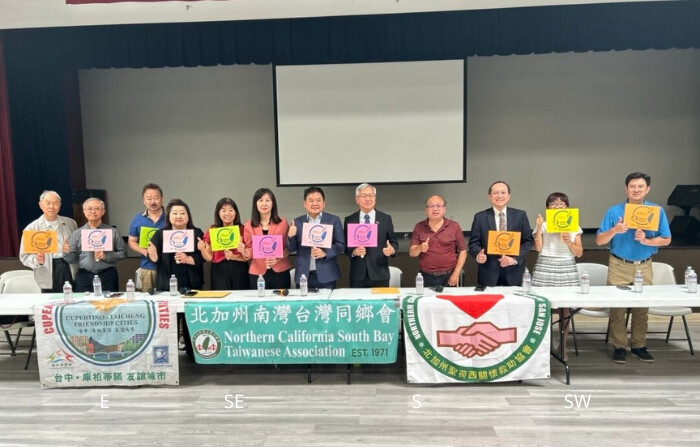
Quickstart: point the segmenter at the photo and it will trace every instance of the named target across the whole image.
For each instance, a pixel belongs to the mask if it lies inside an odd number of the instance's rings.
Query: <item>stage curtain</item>
[[[0,175],[0,214],[3,220],[0,226],[0,257],[8,257],[15,256],[18,252],[19,240],[16,213],[13,161],[10,128],[7,82],[6,78],[2,35],[0,35],[0,156],[1,164]]]

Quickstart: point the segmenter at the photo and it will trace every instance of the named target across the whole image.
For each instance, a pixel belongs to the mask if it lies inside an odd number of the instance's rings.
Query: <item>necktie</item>
[[[364,222],[365,224],[369,224],[370,222],[370,216],[367,214],[365,214],[364,218]]]
[[[503,212],[499,212],[499,231],[506,231],[506,223],[505,216]]]

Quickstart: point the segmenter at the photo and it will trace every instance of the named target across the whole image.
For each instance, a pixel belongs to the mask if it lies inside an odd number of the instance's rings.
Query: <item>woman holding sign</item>
[[[532,286],[579,286],[579,279],[575,259],[583,254],[581,238],[582,230],[577,224],[574,231],[555,231],[551,228],[547,231],[548,227],[541,214],[537,214],[536,227],[533,231],[534,239],[534,248],[539,254],[533,270],[532,281]],[[569,208],[569,197],[565,194],[558,191],[549,195],[546,201],[547,210],[562,210]],[[563,352],[566,353],[566,340],[568,336],[568,321],[569,311],[565,308],[562,319],[567,322],[563,334]],[[552,220],[548,219],[552,227],[565,228],[567,223],[567,219],[560,223],[556,220],[557,214],[550,211],[549,214]]]
[[[244,239],[245,247],[242,253],[245,259],[250,259],[249,276],[250,288],[255,290],[258,275],[263,275],[267,289],[288,289],[291,285],[291,280],[289,272],[291,265],[288,256],[286,237],[289,228],[286,220],[279,217],[275,195],[269,188],[260,188],[253,194],[251,219],[244,224]]]
[[[230,198],[222,198],[217,203],[215,209],[215,222],[205,234],[203,238],[198,240],[198,247],[205,261],[212,261],[211,268],[211,290],[245,290],[249,288],[248,273],[248,262],[239,251],[245,248],[241,235],[242,227],[237,204]]]
[[[169,280],[172,274],[176,276],[179,289],[201,289],[204,283],[203,272],[204,259],[200,251],[194,247],[194,241],[200,239],[204,236],[202,230],[194,226],[191,218],[189,207],[182,199],[171,199],[166,208],[166,224],[164,228],[156,232],[149,243],[148,252],[149,259],[156,264],[156,290],[161,291],[169,290]]]

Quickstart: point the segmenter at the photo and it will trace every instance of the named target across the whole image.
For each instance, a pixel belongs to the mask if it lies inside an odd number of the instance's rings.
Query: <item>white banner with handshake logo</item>
[[[545,298],[530,294],[521,296],[493,294],[451,295],[447,292],[433,297],[411,296],[404,297],[402,306],[406,346],[407,380],[412,383],[464,382],[469,383],[545,378],[550,377],[550,339],[549,335],[550,317],[550,304]]]
[[[175,311],[167,301],[127,301],[123,299],[101,299],[68,304],[52,304],[37,308],[34,315],[37,335],[37,352],[41,384],[45,387],[89,387],[157,385],[179,385],[177,334],[177,321]]]

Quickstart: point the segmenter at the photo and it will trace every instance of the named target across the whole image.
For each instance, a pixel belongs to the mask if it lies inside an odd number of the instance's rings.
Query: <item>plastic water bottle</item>
[[[72,286],[69,281],[65,281],[63,287],[64,303],[69,304],[73,302],[73,290]]]
[[[421,273],[419,272],[416,277],[415,282],[415,284],[416,294],[421,295],[425,294],[424,293],[424,279]]]
[[[303,274],[302,274],[299,281],[300,295],[303,296],[307,296],[308,294],[308,282],[307,277]]]
[[[684,284],[687,288],[688,286],[688,281],[689,273],[693,270],[691,266],[688,266],[685,271],[684,276]]]
[[[691,270],[688,275],[687,280],[688,292],[691,293],[697,293],[697,275],[694,270],[691,269]]]
[[[169,283],[169,292],[171,296],[175,296],[178,295],[178,282],[176,277],[174,274],[170,276]]]
[[[135,299],[135,284],[133,280],[129,279],[126,285],[126,297],[127,301],[134,301]]]
[[[587,271],[584,271],[580,279],[581,293],[584,294],[589,294],[590,290],[590,277]]]
[[[637,270],[634,277],[633,290],[636,293],[642,293],[643,291],[643,276],[641,270]]]
[[[527,267],[526,267],[523,275],[522,282],[523,292],[528,293],[532,292],[531,291],[532,282],[532,278],[530,273]]]
[[[94,294],[97,298],[98,297],[102,296],[102,284],[100,279],[98,275],[94,275],[93,282],[93,288]]]
[[[263,276],[259,274],[257,281],[257,291],[258,297],[264,297],[265,295],[265,280]]]

